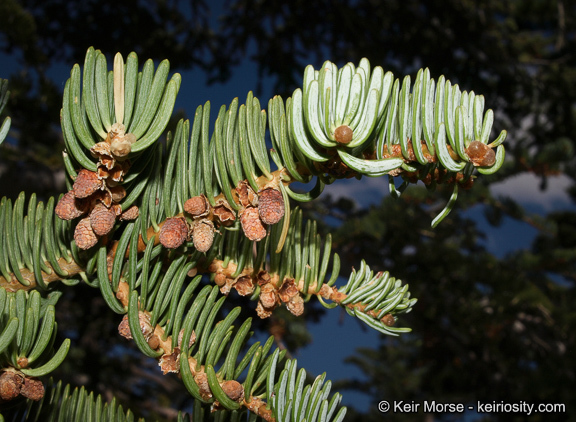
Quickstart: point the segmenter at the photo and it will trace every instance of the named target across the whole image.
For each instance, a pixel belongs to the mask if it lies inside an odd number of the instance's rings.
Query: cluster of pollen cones
[[[63,220],[72,220],[83,216],[75,228],[74,239],[80,249],[88,249],[97,244],[99,238],[108,234],[112,229],[117,219],[124,220],[137,219],[139,211],[135,205],[123,211],[119,203],[126,195],[126,191],[120,183],[130,166],[130,162],[126,158],[131,149],[131,144],[136,140],[133,134],[125,134],[124,126],[120,124],[114,124],[105,141],[95,144],[90,150],[92,155],[99,160],[96,172],[85,169],[80,170],[70,191],[63,195],[55,209],[56,214]]]
[[[8,368],[3,371],[0,376],[0,403],[9,401],[15,399],[20,396],[32,400],[37,401],[43,398],[45,392],[43,384],[39,379],[28,377],[13,368]]]
[[[281,220],[284,215],[284,200],[280,191],[273,187],[266,187],[256,194],[246,181],[241,181],[235,189],[241,210],[237,211],[222,197],[218,197],[215,201],[215,205],[211,205],[207,198],[203,195],[199,195],[187,200],[184,205],[184,215],[168,218],[161,227],[159,235],[159,242],[167,248],[173,249],[178,247],[186,241],[192,240],[195,248],[201,252],[206,252],[212,246],[216,229],[221,226],[231,226],[239,217],[243,232],[251,241],[260,241],[267,235],[267,226],[275,224]]]
[[[95,246],[101,238],[109,234],[118,220],[131,220],[138,217],[139,211],[135,205],[123,211],[120,202],[126,197],[126,191],[121,183],[130,166],[128,156],[135,138],[132,134],[126,134],[123,124],[114,124],[105,140],[94,145],[90,151],[98,160],[97,171],[80,169],[71,190],[62,196],[54,211],[61,219],[70,220],[81,218],[75,228],[74,239],[78,247],[85,250]],[[207,252],[213,244],[215,234],[219,228],[233,226],[238,219],[244,235],[251,241],[259,241],[267,237],[267,227],[278,223],[285,215],[285,202],[276,179],[263,185],[257,193],[244,179],[233,190],[235,203],[232,207],[222,194],[210,202],[205,195],[199,195],[187,200],[184,205],[184,214],[165,219],[158,234],[158,241],[167,249],[176,249],[191,239],[195,248],[202,253]],[[274,308],[283,302],[295,316],[303,313],[303,301],[293,280],[285,280],[278,286],[264,270],[254,275],[243,275],[233,278],[218,269],[215,273],[215,282],[224,294],[228,294],[233,287],[241,295],[252,295],[258,286],[260,291],[257,313],[262,318],[270,316]]]

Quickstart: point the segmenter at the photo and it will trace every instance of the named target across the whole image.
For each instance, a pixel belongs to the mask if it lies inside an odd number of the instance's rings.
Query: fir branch
[[[49,262],[42,263],[49,268],[50,274],[42,270],[42,281],[47,284],[64,280],[69,277],[73,277],[85,271],[84,267],[72,260],[69,261],[64,258],[59,258],[57,261],[61,268],[68,273],[68,277],[63,277],[59,275],[54,271]],[[22,267],[20,270],[23,278],[27,281],[28,285],[21,284],[13,273],[10,274],[10,278],[8,281],[4,276],[0,276],[0,288],[3,288],[10,292],[14,292],[18,290],[31,291],[39,288],[34,272]]]
[[[497,171],[503,163],[505,131],[489,144],[494,113],[484,110],[484,98],[439,78],[436,85],[427,68],[419,72],[412,87],[409,75],[401,81],[363,59],[357,67],[350,63],[340,69],[327,61],[319,71],[307,66],[303,83],[286,102],[275,96],[268,104],[268,116],[251,92],[241,106],[235,98],[229,107],[222,106],[210,135],[210,102],[197,108],[193,125],[182,119],[163,145],[156,142],[168,123],[180,85],[180,74],[167,81],[169,65],[165,60],[156,69],[149,59],[139,74],[134,52],[125,61],[117,54],[111,73],[102,52],[89,48],[82,73],[76,64],[65,87],[61,120],[66,149],[64,156],[69,191],[56,203],[51,197],[45,206],[32,197],[25,217],[23,194],[13,203],[3,198],[0,209],[0,292],[16,290],[7,314],[12,318],[2,336],[6,346],[16,334],[14,320],[38,321],[39,311],[24,311],[25,290],[33,300],[54,281],[73,284],[77,275],[99,290],[112,311],[125,315],[119,327],[120,334],[134,341],[143,354],[157,359],[164,373],[176,371],[192,396],[216,410],[244,408],[268,421],[334,415],[341,397],[326,400],[331,386],[322,376],[304,389],[302,371],[296,376],[296,362],[288,360],[278,379],[275,368],[286,351],[269,353],[273,337],[262,346],[254,344],[238,364],[238,353],[249,336],[250,318],[233,333],[238,307],[216,324],[218,313],[231,289],[258,302],[256,314],[265,319],[282,302],[295,316],[304,313],[304,301],[315,295],[324,307],[340,306],[382,334],[397,335],[410,329],[393,327],[398,314],[409,312],[416,301],[410,298],[408,287],[385,272],[375,273],[363,262],[342,288],[333,287],[340,270],[339,256],[331,254],[331,237],[322,240],[313,221],[303,225],[301,211],[290,209],[289,198],[306,202],[320,195],[324,186],[340,178],[389,175],[390,192],[396,196],[409,184],[422,180],[430,188],[445,182],[455,186],[449,203],[431,223],[436,226],[454,206],[459,186],[470,187],[474,168],[484,175]],[[49,362],[37,368],[21,368],[31,376],[42,375],[63,359],[69,343],[64,344]],[[19,324],[18,343],[27,352],[32,346],[35,331],[24,332]],[[198,292],[199,276],[186,284],[186,278],[198,273],[211,275],[215,286],[205,286]],[[315,188],[304,194],[291,191],[292,182],[310,182],[316,177]],[[265,137],[267,120],[273,149],[267,152]],[[401,176],[405,182],[396,190],[392,176]],[[236,380],[249,365],[244,386]],[[328,263],[332,258],[332,273],[327,281]],[[344,409],[336,413],[335,421],[344,418]],[[224,364],[214,370],[223,355]],[[74,226],[67,222],[82,217]],[[270,159],[278,168],[270,169]]]

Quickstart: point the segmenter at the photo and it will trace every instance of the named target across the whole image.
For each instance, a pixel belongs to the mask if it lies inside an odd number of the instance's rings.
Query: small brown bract
[[[247,181],[243,180],[238,183],[236,190],[241,205],[245,207],[254,206],[258,205],[258,198],[253,190],[250,186]]]
[[[214,214],[220,222],[221,225],[225,226],[229,226],[233,224],[236,218],[236,216],[233,210],[226,200],[219,200],[214,208]]]
[[[226,395],[232,400],[236,402],[241,403],[244,398],[244,390],[242,385],[238,382],[234,380],[224,381],[221,386]]]
[[[191,198],[186,201],[184,205],[184,211],[190,214],[193,218],[197,218],[202,217],[207,215],[209,211],[209,205],[207,200],[204,195],[200,195]]]
[[[110,178],[115,182],[120,182],[123,180],[123,176],[126,172],[123,165],[119,164],[118,164],[112,168],[109,172],[109,178]]]
[[[256,277],[258,285],[261,286],[270,282],[271,278],[270,274],[268,272],[264,270],[260,270],[257,275]]]
[[[64,220],[71,220],[81,216],[86,212],[86,203],[81,199],[76,198],[73,191],[70,191],[65,194],[62,197],[55,208],[55,212],[58,217]]]
[[[160,228],[159,239],[160,243],[165,247],[171,249],[177,248],[183,244],[186,240],[188,236],[188,226],[184,219],[179,217],[172,218],[168,218],[164,223],[161,229]]]
[[[266,235],[266,229],[261,220],[257,209],[252,207],[244,209],[240,216],[241,223],[244,234],[252,241],[259,241],[263,239]]]
[[[299,292],[297,287],[293,279],[285,279],[282,285],[278,291],[279,297],[282,302],[289,302],[292,297],[297,296]]]
[[[208,400],[212,398],[212,393],[209,386],[206,373],[202,372],[199,372],[194,375],[194,380],[198,386],[199,388],[199,392],[201,396],[204,400]]]
[[[230,292],[235,283],[235,279],[230,278],[226,278],[225,284],[221,286],[220,287],[220,291],[223,295],[227,296]]]
[[[119,204],[113,203],[111,206],[111,208],[113,211],[116,217],[119,217],[122,213],[122,208]]]
[[[152,349],[157,350],[160,345],[160,340],[158,336],[154,334],[147,340],[148,344]]]
[[[214,234],[214,226],[211,220],[205,219],[196,220],[194,223],[192,239],[193,237],[193,243],[195,247],[198,251],[203,253],[208,251],[213,244]]]
[[[470,143],[465,152],[469,157],[474,166],[493,166],[496,160],[496,156],[494,150],[487,145],[479,141],[475,140]]]
[[[121,162],[117,162],[112,166],[107,166],[103,165],[102,160],[97,167],[97,174],[99,179],[105,180],[108,187],[114,186],[123,180],[123,176],[127,173],[130,167],[130,161],[128,160]]]
[[[99,162],[99,166],[103,166],[110,170],[114,166],[116,162],[110,150],[110,144],[106,142],[101,142],[92,146],[90,150],[93,157],[98,158]]]
[[[178,336],[178,347],[182,348],[181,347],[182,342],[184,333],[184,329],[181,329]],[[193,330],[189,340],[189,347],[190,347],[195,343],[196,339],[196,335],[194,331],[195,330]]]
[[[103,168],[107,169],[105,170],[110,170],[116,166],[116,161],[110,154],[110,157],[105,156],[101,156],[99,160],[98,169]],[[98,173],[100,177],[100,169]]]
[[[323,172],[327,173],[334,176],[338,178],[348,178],[355,177],[357,173],[345,164],[337,154],[330,157],[326,162],[318,163],[318,169]]]
[[[103,236],[109,233],[115,224],[116,216],[114,209],[108,208],[102,203],[97,203],[90,214],[90,224],[93,231],[97,236]]]
[[[96,158],[100,158],[101,155],[108,156],[106,157],[111,157],[110,146],[111,145],[107,141],[106,143],[105,141],[94,144],[90,149],[91,154]]]
[[[127,134],[114,137],[110,145],[110,150],[114,157],[120,160],[125,159],[127,155],[131,153],[131,145],[136,141],[136,137],[132,134]]]
[[[102,190],[97,192],[90,197],[91,202],[92,206],[93,206],[96,201],[97,200],[101,202],[107,207],[111,207],[112,205],[112,196],[107,186]]]
[[[251,295],[254,291],[255,287],[251,277],[247,275],[239,277],[234,285],[234,287],[237,291],[239,295],[244,296]]]
[[[163,354],[159,360],[159,365],[161,368],[164,375],[170,372],[174,373],[178,373],[180,370],[180,348],[174,348],[174,352],[170,354]]]
[[[260,218],[264,224],[272,225],[280,221],[284,215],[284,200],[282,194],[278,189],[269,188],[260,192],[259,197],[258,210]]]
[[[94,246],[98,242],[98,238],[94,232],[91,227],[90,217],[86,217],[80,220],[75,229],[74,235],[74,239],[78,247],[79,248],[85,250],[89,249]]]
[[[130,328],[129,326],[128,315],[124,315],[124,316],[121,322],[118,327],[118,331],[121,336],[129,340],[133,338],[131,334]]]
[[[139,311],[139,322],[141,331],[144,336],[147,341],[153,333],[155,331],[154,330],[150,322],[150,317],[145,313],[141,311]]]
[[[124,199],[126,195],[126,191],[124,187],[120,185],[116,186],[114,186],[109,188],[112,200],[112,201],[117,203]]]
[[[122,282],[118,284],[118,289],[115,296],[120,302],[125,303],[129,302],[130,288],[128,283]],[[111,248],[106,257],[108,274],[111,274],[114,261],[115,254],[116,252]]]
[[[114,156],[119,159],[124,157],[128,155],[131,151],[131,143],[123,139],[119,139],[117,138],[112,141],[110,148],[111,151]]]
[[[334,133],[334,137],[336,142],[342,144],[347,144],[351,142],[353,137],[353,131],[349,126],[345,125],[342,125],[335,129]]]
[[[148,315],[141,311],[139,311],[139,321],[140,329],[146,341],[150,339],[153,334],[154,330],[150,323],[150,319]],[[125,314],[122,321],[119,325],[118,330],[120,335],[128,339],[132,339],[133,338],[130,330],[128,316]]]
[[[224,286],[226,284],[226,280],[227,278],[225,274],[221,273],[217,273],[215,276],[214,280],[215,284],[219,286],[220,287]]]
[[[112,125],[108,134],[107,141],[109,141],[113,139],[118,136],[123,136],[125,133],[126,129],[124,124],[116,122],[117,123],[112,124]]]
[[[96,172],[90,171],[82,168],[78,174],[73,185],[74,196],[77,198],[85,198],[91,195],[95,192],[102,187],[102,182],[100,181]]]

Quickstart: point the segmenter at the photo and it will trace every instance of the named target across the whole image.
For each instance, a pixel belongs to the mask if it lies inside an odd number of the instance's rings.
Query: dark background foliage
[[[557,207],[528,205],[494,192],[494,184],[535,175],[540,189],[557,190],[558,179],[567,181],[569,195],[575,196],[576,163],[573,156],[576,128],[576,5],[566,0],[427,0],[332,0],[279,2],[248,0],[222,2],[141,0],[119,1],[6,0],[0,3],[0,53],[18,69],[8,74],[0,68],[0,76],[10,79],[11,98],[7,112],[14,118],[9,140],[0,147],[0,193],[14,198],[22,189],[46,197],[64,191],[60,155],[63,145],[58,125],[62,84],[47,75],[58,65],[81,63],[90,44],[110,55],[136,51],[141,58],[170,59],[173,71],[203,71],[206,78],[198,84],[225,82],[249,62],[255,65],[259,83],[243,89],[289,95],[300,83],[303,69],[309,62],[319,67],[326,58],[340,65],[364,57],[401,77],[428,66],[434,78],[442,74],[465,89],[482,94],[496,114],[495,130],[508,129],[506,164],[497,175],[479,178],[472,189],[460,195],[458,208],[437,228],[431,231],[429,221],[449,194],[442,189],[432,193],[418,186],[406,191],[398,201],[387,198],[367,209],[358,202],[328,196],[304,207],[308,216],[319,219],[324,230],[333,231],[345,272],[364,258],[375,270],[387,270],[408,283],[419,304],[401,322],[414,330],[400,339],[382,338],[372,347],[360,350],[348,360],[366,373],[363,379],[342,379],[337,385],[345,395],[348,388],[370,396],[373,406],[355,409],[350,418],[380,420],[376,405],[380,399],[473,403],[484,401],[565,403],[568,413],[532,416],[530,420],[568,420],[576,411],[573,393],[576,386],[574,357],[576,216],[574,204]],[[57,375],[68,381],[120,399],[142,415],[168,419],[189,402],[176,377],[165,377],[127,343],[117,339],[117,320],[94,290],[79,286],[67,290],[58,307],[61,335],[73,337],[75,347]],[[272,333],[294,353],[310,340],[304,321],[293,321],[282,312],[259,327]],[[388,420],[455,420],[460,415],[387,415]],[[510,220],[522,231],[534,233],[525,245],[518,241],[522,234],[498,235]],[[471,420],[526,420],[523,415],[485,414]],[[493,237],[510,252],[494,254],[485,238]],[[322,322],[322,312],[310,303],[306,314]],[[189,116],[197,103],[186,108]]]

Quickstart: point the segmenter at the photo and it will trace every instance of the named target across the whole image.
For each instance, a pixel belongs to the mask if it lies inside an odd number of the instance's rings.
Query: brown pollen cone
[[[221,386],[222,389],[229,398],[234,401],[239,403],[243,401],[244,395],[244,390],[242,385],[238,382],[234,380],[230,380],[224,382]]]
[[[260,218],[264,224],[272,225],[280,221],[284,215],[284,200],[282,194],[278,189],[269,188],[260,192],[259,197],[258,210]]]
[[[85,250],[89,249],[98,243],[98,238],[92,229],[90,219],[90,217],[85,217],[84,219],[80,220],[75,229],[74,235],[74,239],[76,243],[79,248]]]
[[[469,157],[474,166],[491,166],[495,163],[496,159],[494,150],[487,145],[479,141],[475,140],[476,141],[472,141],[465,151]]]
[[[121,214],[119,220],[124,221],[135,220],[139,215],[139,208],[135,205],[133,205],[127,209]]]
[[[116,219],[116,212],[111,208],[107,208],[103,203],[97,203],[94,207],[90,214],[90,221],[91,227],[94,233],[98,236],[103,236],[109,233],[112,229],[115,223]]]
[[[287,309],[294,315],[296,316],[300,316],[303,314],[304,310],[304,301],[302,297],[298,294],[298,295],[291,297],[291,298],[286,304]]]
[[[341,144],[347,144],[351,142],[353,137],[353,130],[348,126],[346,125],[342,125],[335,129],[334,134],[335,141]]]
[[[265,308],[274,308],[278,302],[277,294],[275,288],[270,283],[262,286],[259,298],[259,300]]]
[[[184,211],[190,214],[193,218],[202,217],[207,215],[209,210],[209,205],[207,200],[204,195],[198,195],[187,200],[184,205]]]
[[[102,181],[98,178],[98,174],[94,172],[84,169],[82,169],[78,174],[73,185],[74,196],[77,198],[85,198],[91,195],[99,189],[100,189],[102,185]]]
[[[381,318],[381,322],[386,325],[386,326],[391,327],[395,324],[395,319],[393,315],[389,313],[387,313]]]
[[[86,213],[86,202],[81,199],[76,198],[72,190],[62,196],[55,208],[55,212],[60,219],[67,220],[71,220],[81,216]]]
[[[7,401],[9,401],[17,397],[20,393],[22,387],[23,381],[23,377],[19,375],[12,371],[4,371],[0,376],[0,399]]]
[[[194,221],[193,232],[192,237],[194,246],[198,251],[203,253],[208,251],[213,244],[214,234],[214,225],[210,220],[206,219],[202,219]]]
[[[255,241],[259,241],[263,239],[266,235],[266,229],[261,220],[257,209],[253,207],[248,208],[244,209],[240,216],[241,223],[244,233],[250,240]]]
[[[21,395],[31,400],[37,401],[41,400],[44,396],[45,391],[43,383],[40,380],[31,378],[25,378],[24,383],[20,391]]]
[[[160,243],[165,247],[171,249],[177,248],[183,244],[186,240],[188,236],[188,226],[184,219],[179,217],[167,218],[160,230],[159,237]]]

